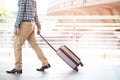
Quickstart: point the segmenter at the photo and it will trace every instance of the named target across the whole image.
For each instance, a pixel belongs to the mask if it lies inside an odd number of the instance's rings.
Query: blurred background
[[[95,56],[102,58],[115,58],[119,59],[120,57],[120,1],[118,0],[68,0],[59,0],[61,1],[55,0],[36,0],[37,2],[37,7],[38,11],[39,19],[42,25],[42,34],[57,50],[61,45],[65,45],[64,44],[68,46],[79,55],[80,54],[84,57],[88,56],[90,59],[90,55],[95,55]],[[0,55],[5,56],[9,56],[13,55],[13,45],[14,37],[13,33],[14,25],[18,8],[17,5],[18,0],[0,0],[0,51],[1,51]],[[37,35],[36,36],[37,40],[43,49],[44,48],[50,49],[48,45]],[[27,40],[22,48],[27,49],[25,48],[29,49],[32,47],[28,44]],[[4,49],[8,49],[7,51]]]
[[[23,66],[24,73],[21,75],[9,75],[5,73],[6,69],[10,69],[13,68],[14,64],[14,54],[13,47],[14,37],[13,33],[14,25],[18,8],[17,5],[18,0],[0,0],[0,80],[41,80],[72,80],[76,79],[77,80],[120,80],[119,73],[120,75],[120,0],[36,0],[37,2],[37,7],[39,19],[42,26],[42,31],[41,33],[50,44],[57,50],[61,45],[65,45],[69,47],[78,57],[80,57],[85,66],[82,69],[80,66],[80,71],[77,73],[73,72],[55,53],[37,34],[36,37],[37,41],[43,50],[49,61],[52,66],[46,73],[46,71],[42,73],[37,72],[33,69],[36,69],[40,65],[35,53],[31,48],[31,47],[27,41],[24,43],[22,51],[23,53],[23,62],[24,68]]]

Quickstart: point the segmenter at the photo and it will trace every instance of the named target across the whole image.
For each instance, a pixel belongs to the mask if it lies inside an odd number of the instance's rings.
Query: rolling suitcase
[[[52,47],[50,43],[48,43],[46,39],[41,35],[39,36],[53,49],[62,60],[68,64],[71,68],[77,72],[79,71],[78,67],[79,65],[83,66],[83,63],[82,63],[80,58],[73,52],[65,45],[62,45],[57,51],[53,46]]]

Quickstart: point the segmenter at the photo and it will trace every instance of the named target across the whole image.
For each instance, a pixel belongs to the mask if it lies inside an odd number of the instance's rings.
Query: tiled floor
[[[82,61],[84,63],[84,67],[80,67],[79,65],[79,72],[76,72],[74,71],[66,64],[55,54],[56,55],[51,54],[53,55],[48,54],[46,55],[52,67],[43,72],[40,72],[36,71],[36,68],[40,68],[41,66],[40,62],[39,61],[35,55],[33,53],[33,56],[24,56],[23,59],[23,74],[8,74],[7,75],[6,70],[11,70],[14,66],[14,57],[12,56],[8,57],[4,57],[0,56],[0,80],[120,80],[120,60],[98,59],[87,59],[83,58]]]

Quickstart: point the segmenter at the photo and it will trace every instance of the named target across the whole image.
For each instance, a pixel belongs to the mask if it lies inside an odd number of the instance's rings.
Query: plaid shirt
[[[38,21],[37,8],[36,7],[37,5],[35,0],[19,0],[18,3],[18,11],[15,24],[15,29],[19,28],[19,26],[22,20],[34,20],[37,26],[37,29],[41,29],[41,26],[39,20]],[[26,7],[25,9],[25,5],[26,3]]]

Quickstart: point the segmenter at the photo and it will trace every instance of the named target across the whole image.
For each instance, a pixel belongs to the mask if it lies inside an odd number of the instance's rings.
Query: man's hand
[[[13,30],[15,31],[13,32],[15,36],[19,34],[18,33],[19,28]]]
[[[41,31],[40,29],[37,29],[37,33],[38,35],[42,32]]]

